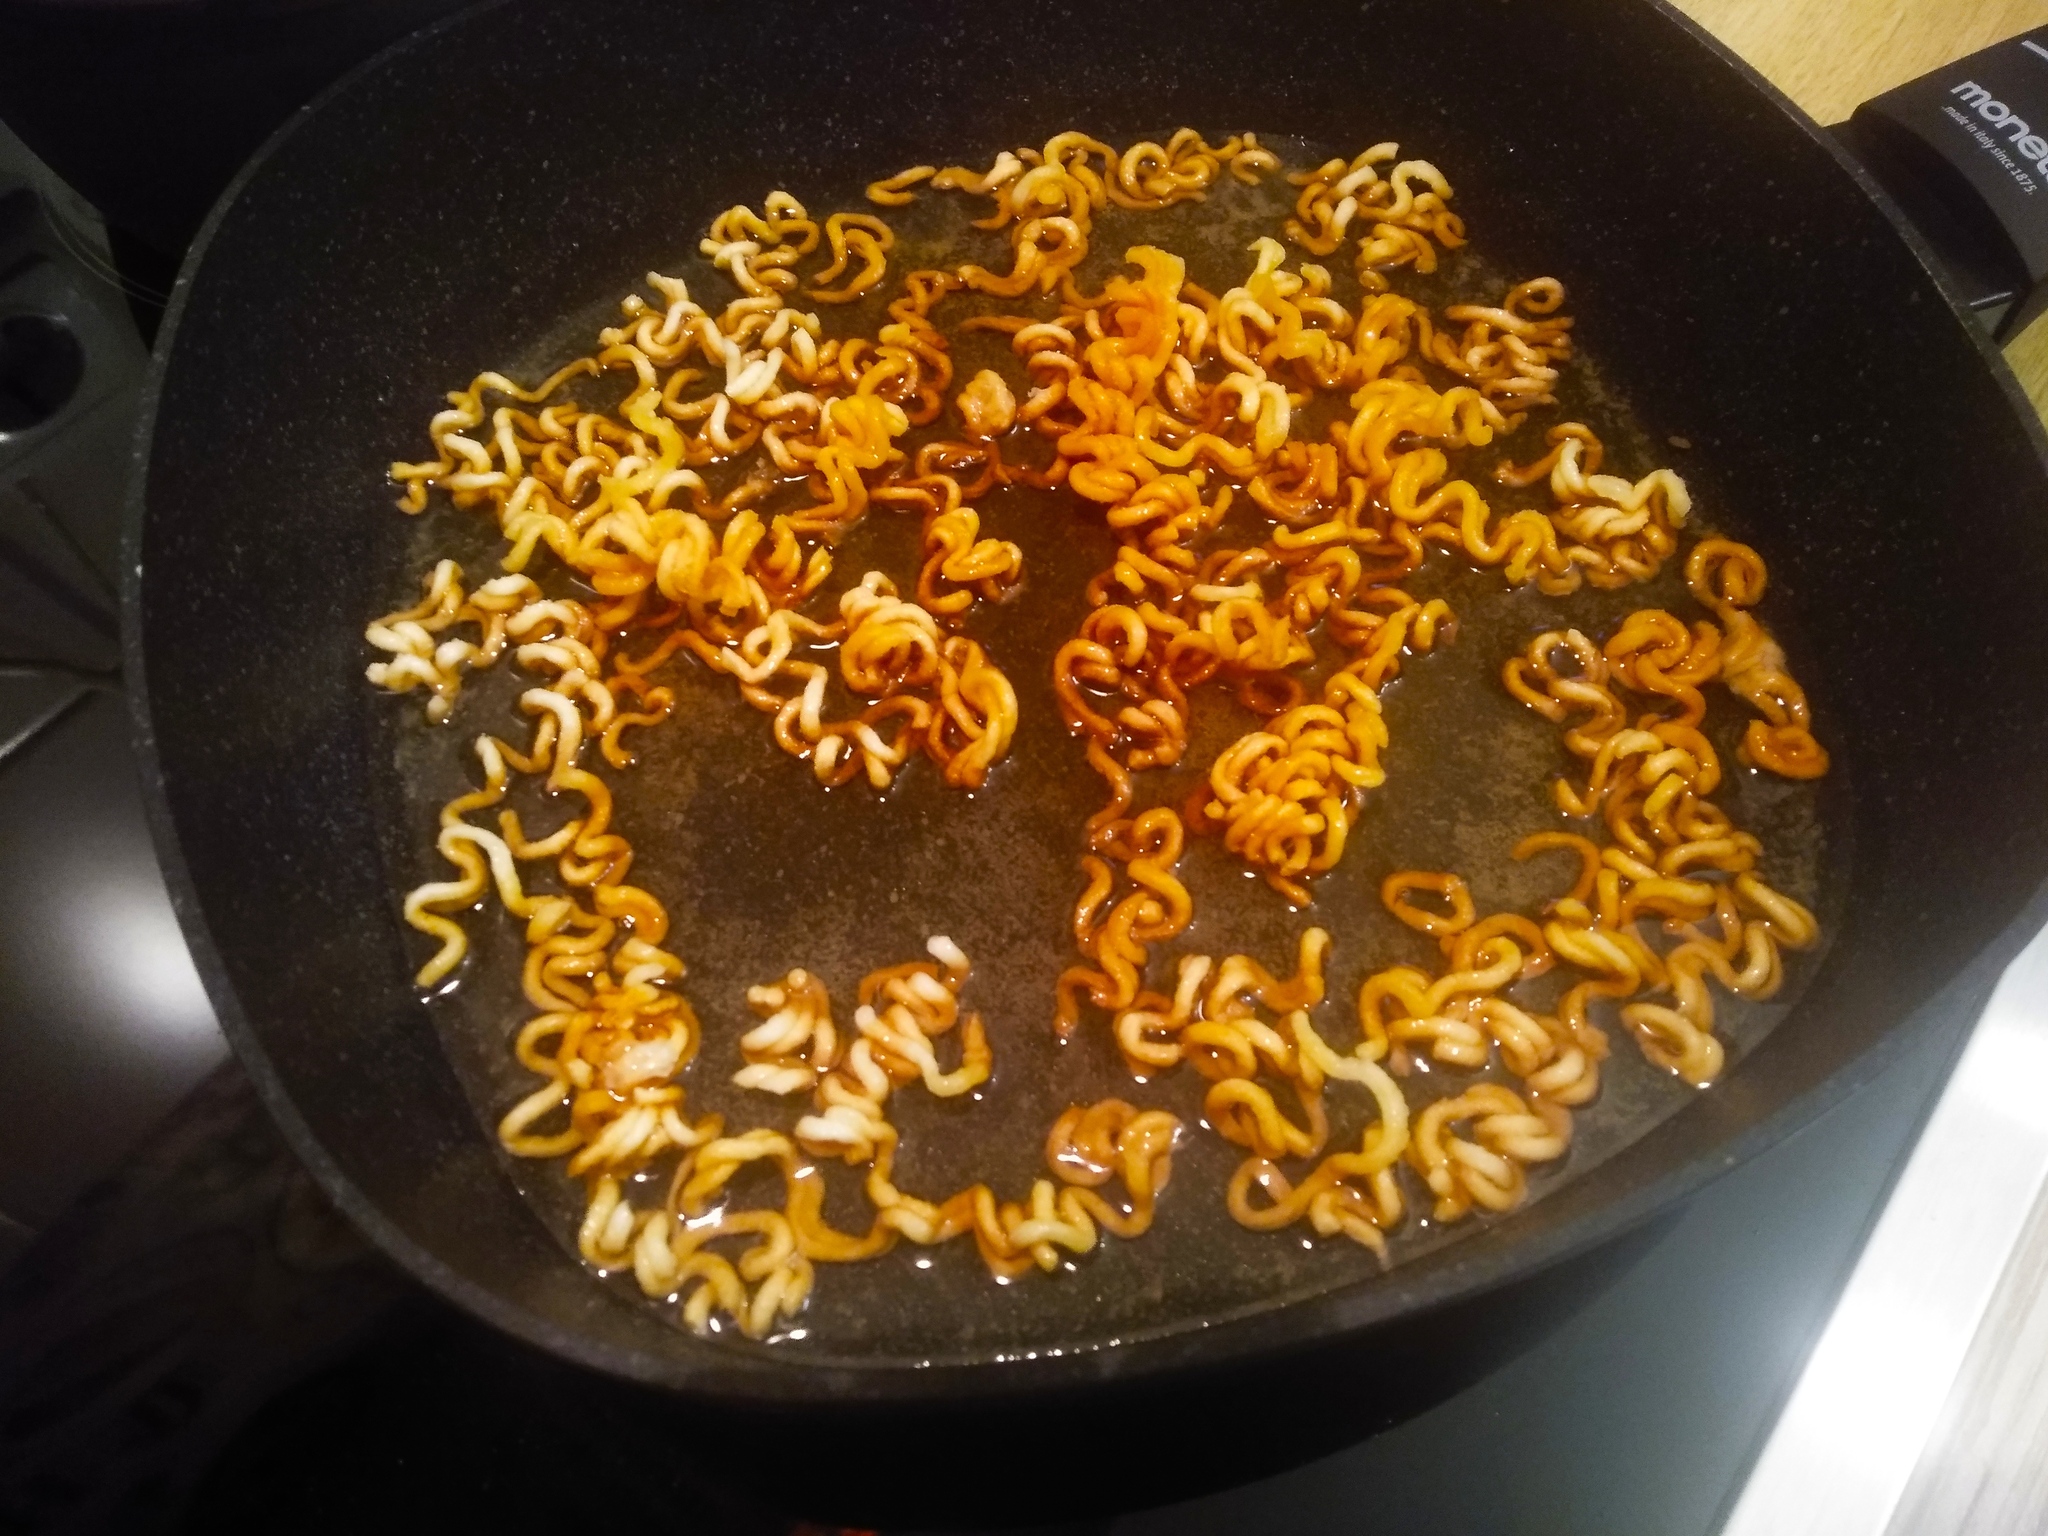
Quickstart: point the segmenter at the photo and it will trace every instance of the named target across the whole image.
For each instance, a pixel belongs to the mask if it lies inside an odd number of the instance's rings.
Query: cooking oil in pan
[[[986,1019],[996,1067],[981,1091],[952,1101],[904,1090],[890,1104],[903,1138],[896,1183],[935,1200],[979,1179],[1016,1199],[1042,1174],[1045,1129],[1066,1107],[1112,1096],[1172,1109],[1187,1127],[1153,1231],[1129,1243],[1110,1237],[1057,1273],[995,1284],[966,1240],[821,1270],[811,1304],[777,1348],[866,1360],[977,1358],[1092,1346],[1212,1320],[1380,1276],[1374,1256],[1345,1240],[1247,1232],[1227,1215],[1222,1190],[1243,1153],[1202,1126],[1203,1079],[1187,1068],[1135,1083],[1096,1015],[1064,1046],[1053,1033],[1053,980],[1075,960],[1070,927],[1085,820],[1102,805],[1102,787],[1056,708],[1050,659],[1087,611],[1084,588],[1115,550],[1098,510],[1068,493],[1009,485],[980,502],[984,533],[1023,548],[1026,577],[1006,603],[979,605],[965,624],[1015,684],[1022,719],[1011,751],[980,792],[948,790],[928,763],[915,763],[880,795],[859,782],[828,792],[770,740],[768,719],[686,654],[665,669],[678,701],[669,721],[636,737],[639,765],[614,780],[617,825],[637,850],[633,878],[666,903],[705,1042],[686,1079],[690,1114],[787,1129],[807,1105],[733,1087],[746,990],[801,966],[826,981],[843,1023],[862,974],[923,955],[930,935],[948,934],[974,961],[962,1003]],[[1406,589],[1447,599],[1459,619],[1454,642],[1408,660],[1385,694],[1387,784],[1366,796],[1344,858],[1297,911],[1212,839],[1192,838],[1179,871],[1197,904],[1193,928],[1152,955],[1152,984],[1162,986],[1182,953],[1246,953],[1286,975],[1303,928],[1319,924],[1334,937],[1318,1028],[1343,1049],[1362,977],[1397,962],[1440,967],[1436,946],[1386,914],[1377,887],[1392,869],[1457,870],[1484,912],[1536,912],[1569,881],[1562,858],[1516,863],[1508,852],[1529,831],[1563,827],[1549,781],[1579,769],[1550,725],[1506,694],[1499,667],[1539,632],[1573,626],[1599,637],[1637,607],[1697,616],[1675,559],[1650,583],[1553,599],[1438,551]],[[435,729],[372,700],[393,741],[395,797],[386,845],[393,890],[441,877],[432,835],[440,805],[467,785],[467,740],[480,729],[509,730],[519,680],[508,665],[468,683],[451,729]],[[494,910],[469,920],[475,948],[461,981],[430,1008],[485,1134],[531,1084],[509,1047],[529,1009],[519,995],[519,926]],[[1279,233],[1295,190],[1277,175],[1256,189],[1226,182],[1206,201],[1146,215],[1105,208],[1079,279],[1093,289],[1137,242],[1182,253],[1193,281],[1218,294],[1243,279],[1254,237]],[[1730,772],[1719,801],[1766,845],[1765,878],[1828,918],[1846,867],[1827,793],[1737,767],[1734,748],[1744,719],[1716,694],[1706,727]],[[1610,1018],[1614,1049],[1565,1159],[1531,1170],[1534,1201],[1625,1149],[1697,1092],[1647,1064]],[[1558,407],[1457,468],[1480,485],[1494,457],[1536,458],[1549,421],[1585,420],[1607,443],[1609,469],[1632,478],[1687,455],[1650,437],[1590,357],[1568,362]],[[959,200],[934,194],[887,214],[899,237],[891,273],[973,260],[1001,267],[1004,237],[969,229]],[[1179,767],[1138,775],[1139,804],[1179,805],[1220,748],[1255,723],[1222,687],[1198,690],[1192,739]],[[832,592],[874,568],[911,587],[918,564],[919,519],[876,507],[838,546]],[[1397,272],[1394,287],[1426,303],[1492,302],[1521,277],[1484,255],[1484,210],[1468,210],[1479,238],[1427,277]],[[445,508],[420,522],[395,570],[416,571],[451,551],[473,572],[494,567],[495,529]],[[1716,994],[1716,1018],[1733,1067],[1787,1012],[1819,955],[1792,956],[1786,989],[1768,1005]],[[621,271],[616,294],[513,346],[516,373],[537,377],[583,349],[636,276]],[[506,1159],[508,1171],[553,1233],[572,1243],[583,1196],[558,1163]],[[975,309],[1019,308],[963,296],[936,316],[955,339],[957,379],[993,366],[1024,388],[1002,335],[954,330]],[[1395,1263],[1483,1226],[1483,1216],[1443,1229],[1413,1216],[1391,1243]],[[1371,1100],[1332,1085],[1330,1147],[1357,1143]],[[851,1170],[834,1170],[826,1216],[851,1231],[870,1219]],[[1476,1074],[1416,1063],[1410,1101],[1456,1092]],[[1700,499],[1689,534],[1745,531],[1738,511]],[[674,266],[700,296],[724,293],[724,276],[681,254]],[[781,1203],[771,1168],[734,1184],[736,1199]],[[843,322],[872,335],[888,292],[843,311]],[[1796,619],[1772,602],[1765,614],[1799,666]],[[857,187],[807,199],[814,210],[866,207]],[[1328,156],[1272,140],[1290,167]],[[1337,298],[1355,303],[1347,259],[1336,257]],[[1600,294],[1572,292],[1569,312],[1597,310]],[[678,229],[678,253],[692,249],[701,218]],[[560,818],[536,802],[532,825]]]

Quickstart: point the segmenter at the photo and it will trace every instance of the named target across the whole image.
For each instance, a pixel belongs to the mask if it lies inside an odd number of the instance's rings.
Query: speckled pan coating
[[[1441,0],[1288,6],[1284,28],[1227,5],[978,8],[504,4],[438,29],[356,73],[278,136],[216,212],[187,266],[166,325],[134,480],[127,638],[160,843],[187,928],[228,1031],[302,1154],[367,1230],[438,1289],[543,1347],[753,1425],[793,1413],[846,1425],[1003,1426],[1021,1437],[1056,1403],[1070,1426],[1178,1391],[1238,1392],[1276,1383],[1325,1418],[1368,1424],[1501,1347],[1529,1278],[1636,1225],[1866,1079],[1928,1009],[1982,987],[2041,914],[2048,811],[2048,486],[2040,431],[2013,384],[1866,189],[1783,102],[1663,8],[1613,0]],[[364,696],[360,625],[412,580],[414,527],[386,509],[385,460],[415,450],[442,389],[531,345],[546,317],[595,312],[727,203],[760,196],[766,177],[809,196],[932,153],[978,154],[1077,124],[1116,139],[1184,122],[1348,145],[1395,137],[1453,168],[1461,206],[1501,268],[1566,276],[1584,343],[1651,433],[1687,437],[1695,489],[1768,554],[1775,598],[1806,619],[1798,660],[1852,794],[1830,813],[1856,854],[1833,945],[1792,1014],[1715,1090],[1527,1212],[1370,1280],[1057,1358],[910,1365],[899,1353],[818,1361],[695,1341],[589,1280],[507,1180],[414,993],[389,877],[391,712]],[[1464,1353],[1422,1354],[1455,1318]]]

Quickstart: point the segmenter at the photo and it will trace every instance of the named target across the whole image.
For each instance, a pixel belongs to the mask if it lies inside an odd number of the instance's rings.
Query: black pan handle
[[[2017,336],[2048,303],[2048,27],[2042,27],[1955,61],[1858,106],[1849,121],[1830,130],[1895,200],[1927,241],[1978,319],[2001,345]]]

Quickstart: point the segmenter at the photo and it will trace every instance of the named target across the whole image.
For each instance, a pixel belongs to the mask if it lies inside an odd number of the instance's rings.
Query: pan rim
[[[1358,1280],[1279,1306],[1217,1321],[1191,1317],[1119,1342],[1053,1357],[854,1362],[772,1358],[770,1351],[656,1351],[617,1346],[557,1325],[459,1272],[413,1238],[357,1187],[300,1112],[245,1013],[213,937],[165,790],[142,638],[143,538],[148,515],[148,474],[159,404],[195,276],[241,194],[303,125],[400,56],[509,3],[480,0],[388,45],[318,93],[269,136],[214,203],[181,265],[150,360],[130,451],[122,513],[122,659],[146,820],[175,913],[221,1027],[264,1107],[328,1198],[389,1257],[443,1299],[530,1345],[617,1377],[699,1399],[770,1408],[828,1396],[844,1402],[946,1403],[1042,1396],[1083,1386],[1164,1378],[1278,1355],[1462,1304],[1606,1245],[1688,1200],[1715,1180],[1802,1129],[1875,1079],[1940,1021],[1980,1005],[2007,964],[2048,918],[2048,879],[2038,884],[2013,917],[1919,1007],[1851,1060],[1721,1146],[1718,1157],[1695,1159],[1592,1211],[1487,1251],[1458,1256],[1433,1273],[1437,1292],[1423,1305],[1403,1304],[1398,1269],[1378,1281]],[[1845,171],[1901,238],[1985,363],[2048,474],[2048,432],[1999,352],[1969,314],[1926,243],[1887,194],[1824,129],[1739,57],[1665,0],[1634,0],[1739,78]]]

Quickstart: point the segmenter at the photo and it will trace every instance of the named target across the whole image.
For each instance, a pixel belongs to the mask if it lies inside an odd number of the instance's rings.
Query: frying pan
[[[2037,614],[2048,566],[2048,476],[2032,411],[1876,188],[1783,99],[1666,7],[1613,0],[1376,0],[1261,9],[1213,4],[900,10],[612,2],[506,4],[467,13],[376,58],[297,116],[238,178],[193,247],[160,339],[133,476],[126,646],[158,843],[189,939],[229,1036],[297,1150],[342,1208],[404,1266],[457,1303],[546,1351],[627,1382],[628,1419],[812,1507],[867,1517],[970,1507],[984,1518],[1149,1498],[1251,1475],[1392,1418],[1485,1365],[1590,1283],[1622,1238],[1873,1076],[1924,1021],[1981,993],[2048,910],[2048,634]],[[1791,1012],[1710,1091],[1531,1206],[1375,1274],[1020,1360],[985,1346],[927,1359],[700,1341],[594,1281],[514,1187],[408,979],[416,959],[393,898],[393,715],[361,685],[361,624],[417,580],[416,526],[390,512],[386,462],[414,452],[441,389],[533,350],[565,315],[593,314],[692,243],[711,212],[778,186],[844,189],[897,166],[1038,141],[1069,125],[1118,141],[1187,123],[1348,148],[1393,138],[1449,167],[1476,238],[1505,269],[1565,277],[1587,349],[1653,436],[1685,436],[1694,491],[1769,558],[1775,602],[1807,619],[1794,656],[1838,765],[1829,824],[1835,938]],[[720,846],[744,862],[748,827]]]

